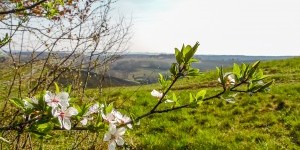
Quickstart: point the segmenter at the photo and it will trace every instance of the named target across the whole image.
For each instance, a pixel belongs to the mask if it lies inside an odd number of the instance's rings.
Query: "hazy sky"
[[[193,45],[196,41],[200,41],[200,48],[197,54],[224,54],[233,55],[231,54],[242,55],[300,55],[300,0],[119,0],[115,7],[118,12],[124,15],[128,18],[132,17],[133,25],[132,29],[133,35],[131,42],[129,52],[136,52],[163,53],[174,53],[174,47],[181,47],[182,43]]]

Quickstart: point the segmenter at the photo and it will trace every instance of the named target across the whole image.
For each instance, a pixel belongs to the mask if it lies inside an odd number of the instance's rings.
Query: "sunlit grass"
[[[300,58],[294,58],[292,59],[266,62],[261,63],[261,68],[270,76],[269,80],[275,79],[275,83],[271,87],[270,93],[262,93],[251,95],[246,93],[237,95],[235,103],[229,103],[220,99],[214,99],[203,103],[197,108],[186,108],[181,110],[177,110],[169,113],[155,114],[141,120],[140,126],[136,126],[126,134],[126,147],[140,149],[300,149]],[[160,90],[159,84],[152,84],[150,85],[122,87],[104,88],[102,95],[95,89],[91,89],[87,90],[85,99],[109,103],[113,102],[115,107],[122,112],[133,117],[139,116],[150,110],[158,100],[149,94],[154,89]],[[175,85],[171,92],[175,92],[182,104],[189,101],[189,92],[195,93],[202,89],[206,89],[209,96],[221,90],[218,86],[217,75],[215,71],[210,72],[204,72],[200,77],[179,80]],[[82,140],[87,133],[83,132],[70,132],[60,131],[54,134],[54,139],[44,140],[44,149],[62,149],[71,148],[72,143],[75,139]],[[97,148],[106,148],[106,144],[102,142],[103,132],[97,139]],[[84,144],[80,148],[88,148],[88,143]],[[64,144],[55,144],[60,142],[64,140]],[[161,107],[171,107],[165,104]],[[87,141],[93,140],[90,136]],[[0,88],[5,88],[1,84]]]

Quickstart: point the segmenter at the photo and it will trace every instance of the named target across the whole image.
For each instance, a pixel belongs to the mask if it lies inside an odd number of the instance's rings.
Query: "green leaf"
[[[189,63],[195,63],[199,62],[199,60],[195,58],[191,58],[188,62]]]
[[[202,101],[197,101],[197,104],[200,105],[204,102]]]
[[[255,72],[252,78],[252,82],[257,82],[262,80],[268,77],[270,76],[268,76],[263,74],[263,70],[261,69],[259,69],[259,70]]]
[[[38,101],[38,108],[41,110],[45,110],[46,108],[46,103],[44,99],[44,94],[45,96],[46,92],[45,90],[39,94]]]
[[[195,100],[194,96],[190,93],[190,101],[189,99],[190,103],[191,103],[195,101]]]
[[[58,94],[60,91],[58,84],[55,82],[54,82],[56,94]]]
[[[219,77],[220,80],[222,85],[224,86],[224,79],[223,74],[223,70],[222,66],[219,68],[220,67],[216,67]]]
[[[184,60],[187,60],[185,59],[187,54],[187,53],[191,52],[189,51],[193,49],[192,48],[190,45],[188,45],[185,47],[184,48],[182,52]]]
[[[206,90],[203,90],[199,91],[196,95],[196,99],[198,100],[203,100],[204,99],[206,94]],[[200,98],[201,99],[199,99],[199,98]]]
[[[169,70],[170,70],[170,73],[175,76],[177,75],[177,64],[176,63],[172,63],[172,64]]]
[[[106,114],[110,113],[111,111],[112,113],[113,107],[113,103],[110,103],[105,109]]]
[[[172,97],[173,95],[172,100],[175,102],[177,102],[177,98],[175,93],[173,91]]]
[[[15,106],[20,108],[24,110],[25,105],[24,107],[24,101],[20,99],[16,98],[12,98],[11,100],[10,98],[10,102],[12,102]]]
[[[5,37],[2,39],[0,39],[0,48],[5,45],[11,41],[11,37],[10,39],[7,33],[6,33]]]
[[[233,74],[235,74],[238,79],[241,77],[241,71],[239,65],[238,65],[235,63],[234,62],[233,69]]]
[[[78,106],[80,105],[74,104],[71,106],[74,107],[76,110],[77,108],[78,114],[77,116],[81,116],[84,114],[82,113],[86,113],[85,112],[86,107],[85,109],[86,105],[82,105],[82,107]]]
[[[249,71],[248,76],[249,77],[251,78],[253,74],[254,74],[260,63],[260,61],[256,61],[258,62],[255,62],[252,66]]]
[[[183,52],[185,48],[185,47],[184,43],[181,49],[181,53],[183,57]]]
[[[176,48],[175,49],[175,56],[176,60],[179,65],[183,62],[183,58],[181,57],[183,57],[181,52]]]
[[[200,45],[198,42],[192,47],[189,45],[186,47],[183,53],[184,57],[185,63],[188,63],[191,58],[193,57],[196,52],[199,45]]]
[[[173,98],[172,98],[175,103],[175,106],[179,106],[180,105],[177,98],[175,93],[173,91]]]
[[[42,124],[37,125],[37,126],[36,130],[41,133],[46,134],[53,129],[54,125],[50,122]]]
[[[247,78],[246,77],[246,76],[248,69],[249,65],[247,65],[243,63],[241,69],[241,74],[243,79]]]
[[[268,88],[270,88],[268,87],[274,83],[274,80],[271,81],[267,83],[262,86],[257,90],[254,92],[263,92],[264,91]]]
[[[64,0],[57,0],[58,3],[63,6],[64,4]]]
[[[71,93],[72,87],[72,85],[68,85],[64,90],[65,91],[68,93]]]
[[[191,108],[195,108],[199,106],[198,102],[196,101],[195,101],[189,104],[190,109]]]
[[[159,74],[159,81],[164,81],[164,78],[162,74],[160,72]]]
[[[200,74],[199,73],[199,69],[192,68],[190,69],[189,70],[187,74],[187,76],[199,76]]]

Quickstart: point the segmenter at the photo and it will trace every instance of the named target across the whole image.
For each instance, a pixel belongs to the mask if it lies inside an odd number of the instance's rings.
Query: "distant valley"
[[[100,82],[98,81],[101,77],[103,79],[102,83],[103,87],[116,86],[136,85],[143,84],[149,84],[157,82],[158,73],[167,74],[170,66],[175,61],[174,54],[123,54],[115,61],[108,66],[108,72],[102,77],[92,72],[92,76],[91,76],[87,85],[89,87],[94,87]],[[248,63],[253,62],[258,60],[265,61],[272,60],[285,59],[293,56],[254,56],[232,55],[196,55],[195,57],[201,61],[192,66],[201,70],[202,72],[210,70],[215,69],[216,66],[221,66],[226,67],[230,66],[234,63]],[[21,60],[26,61],[30,58],[31,52],[21,52]],[[4,51],[0,56],[0,62],[3,62],[7,56]],[[61,83],[65,84],[69,84],[70,81],[66,78],[62,78],[64,79],[60,79]],[[61,57],[67,56],[69,52],[59,52],[57,55]],[[47,56],[47,53],[42,53],[37,55],[41,59]],[[82,70],[83,77],[86,76],[87,72],[86,70]],[[15,52],[15,55],[19,55],[19,52]],[[88,60],[88,55],[84,59]]]

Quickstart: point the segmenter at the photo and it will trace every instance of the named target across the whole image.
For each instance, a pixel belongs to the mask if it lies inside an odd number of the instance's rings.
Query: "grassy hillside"
[[[154,149],[300,149],[300,57],[290,59],[273,61],[261,63],[261,67],[266,74],[270,75],[270,79],[275,79],[275,83],[271,88],[270,93],[253,95],[245,94],[239,94],[235,103],[228,103],[220,99],[213,99],[202,104],[199,108],[195,109],[190,108],[163,114],[156,114],[141,121],[141,125],[128,134],[127,141],[129,145],[135,148]],[[160,88],[158,84],[139,87],[131,87],[109,88],[105,89],[106,93],[101,100],[115,101],[115,104],[124,112],[131,113],[138,116],[151,109],[157,100],[150,95],[151,90]],[[208,90],[210,94],[217,92],[222,89],[216,87],[217,83],[217,76],[215,72],[206,72],[200,77],[180,80],[172,90],[180,96],[179,98],[188,100],[188,92],[196,92],[203,88]]]
[[[269,80],[275,79],[275,84],[271,86],[271,91],[267,93],[250,95],[246,93],[238,95],[235,103],[229,103],[220,99],[215,99],[204,102],[199,108],[188,108],[167,113],[159,114],[155,114],[147,118],[142,119],[139,126],[135,126],[133,130],[128,131],[125,138],[127,147],[135,149],[300,149],[300,57],[288,59],[264,62],[260,66],[266,74],[270,75]],[[113,102],[117,109],[124,113],[134,116],[139,116],[150,110],[158,100],[149,94],[154,89],[158,89],[161,87],[157,84],[148,85],[123,87],[113,87],[103,89],[103,94],[100,98],[97,91],[93,89],[88,89],[86,97],[90,100],[95,100],[101,103],[107,102],[108,103]],[[184,79],[179,80],[172,89],[182,101],[189,101],[188,92],[197,92],[201,89],[207,89],[207,96],[212,95],[222,89],[218,87],[217,75],[215,70],[210,72],[205,72],[199,77]],[[74,141],[81,141],[91,134],[79,147],[82,149],[87,149],[90,143],[88,140],[92,141],[96,134],[86,132],[74,131],[69,132],[63,131],[53,132],[53,139],[44,140],[44,149],[70,149]],[[6,74],[1,76],[1,87],[0,97],[4,98],[6,85],[8,81],[3,81],[12,74]],[[103,149],[108,146],[103,141],[101,133],[97,139],[97,148]],[[38,146],[40,141],[37,139],[32,142]],[[171,107],[165,103],[163,107]],[[0,73],[6,72],[1,69]],[[231,71],[228,67],[227,71]]]

